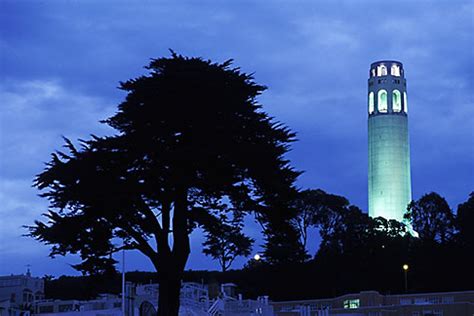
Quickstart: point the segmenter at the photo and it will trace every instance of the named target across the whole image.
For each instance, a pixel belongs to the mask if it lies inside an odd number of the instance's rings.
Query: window
[[[385,65],[381,65],[377,66],[377,75],[380,76],[386,76],[387,74],[387,69]]]
[[[73,311],[73,305],[71,304],[62,304],[64,305],[59,305],[59,312],[64,312]]]
[[[25,289],[23,292],[23,302],[32,302],[33,300],[33,296],[31,292],[29,290]]]
[[[445,304],[453,303],[454,301],[454,297],[450,296],[446,297],[442,297],[442,303]]]
[[[404,97],[404,111],[405,113],[409,112],[407,110],[407,95],[405,91],[403,95]]]
[[[40,306],[39,309],[39,313],[53,313],[54,309],[54,306],[52,305],[48,305],[44,306]]]
[[[39,291],[38,290],[35,294],[35,300],[37,301],[43,299],[43,293]]]
[[[378,111],[382,113],[386,113],[387,111],[387,94],[386,90],[382,90],[384,89],[378,91]]]
[[[421,315],[426,316],[443,316],[443,311],[441,310],[423,310],[423,314]]]
[[[358,299],[352,299],[348,300],[344,300],[343,305],[344,308],[347,309],[354,309],[359,308],[360,304],[360,300]]]
[[[369,114],[375,113],[374,112],[374,94],[375,93],[371,92],[369,94],[368,107],[369,105]]]
[[[391,75],[394,76],[398,76],[396,77],[400,76],[400,69],[399,65],[395,64],[392,64],[391,69]]]
[[[401,99],[401,95],[399,91],[397,90],[393,90],[392,95],[392,108],[394,112],[401,112],[402,108]]]
[[[429,303],[432,304],[441,304],[442,302],[442,297],[430,297],[428,300]]]
[[[376,75],[376,71],[373,67],[371,70],[371,77],[375,77]]]

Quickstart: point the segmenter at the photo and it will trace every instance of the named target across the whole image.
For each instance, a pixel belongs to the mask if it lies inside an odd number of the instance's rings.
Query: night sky
[[[147,73],[143,68],[153,58],[170,55],[168,48],[187,56],[200,56],[220,63],[232,57],[244,72],[255,73],[255,81],[269,87],[259,100],[266,111],[298,133],[299,141],[294,144],[289,157],[296,169],[305,171],[296,184],[301,188],[320,188],[328,192],[345,196],[354,204],[367,211],[367,83],[369,67],[372,62],[385,59],[399,60],[404,64],[408,95],[413,197],[417,199],[425,193],[435,191],[444,196],[454,210],[474,188],[474,51],[474,7],[472,1],[288,1],[41,1],[0,1],[0,258],[0,275],[24,272],[30,263],[34,275],[78,274],[68,265],[79,262],[75,257],[48,259],[48,247],[21,235],[27,232],[22,226],[31,224],[46,210],[47,204],[31,186],[34,176],[42,171],[52,152],[63,145],[62,135],[72,139],[88,138],[89,134],[106,135],[114,131],[97,121],[112,115],[126,93],[117,89],[118,82]],[[200,253],[200,232],[192,236],[192,252],[187,269],[218,269],[218,264]],[[151,265],[140,254],[128,254],[127,270],[152,270]],[[249,219],[247,232],[258,239],[254,252],[259,251],[258,227]],[[241,259],[233,267],[240,268],[247,259]],[[312,243],[313,255],[317,242],[316,238]]]

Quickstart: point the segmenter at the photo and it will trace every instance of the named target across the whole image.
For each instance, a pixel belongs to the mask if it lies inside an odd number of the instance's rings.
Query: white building
[[[231,283],[221,285],[220,295],[214,299],[210,299],[207,285],[198,283],[188,282],[182,284],[180,299],[180,316],[255,316],[259,315],[266,316],[273,316],[273,310],[267,297],[262,297],[257,300],[244,300],[241,295],[236,294],[236,285]],[[94,300],[87,301],[69,300],[44,300],[36,303],[34,307],[34,314],[44,316],[122,316],[122,301],[120,295],[105,294]],[[135,286],[127,281],[125,295],[125,316],[155,316],[157,311],[159,288],[159,284],[148,284]]]
[[[44,299],[44,280],[37,277],[32,277],[29,269],[26,274],[18,275],[0,276],[0,316],[13,316],[27,314],[32,309],[34,304],[39,301]]]

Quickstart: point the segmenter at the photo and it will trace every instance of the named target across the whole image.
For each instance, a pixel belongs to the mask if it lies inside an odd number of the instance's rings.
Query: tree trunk
[[[184,256],[180,257],[170,253],[168,258],[163,258],[155,263],[155,267],[158,273],[159,283],[158,312],[157,316],[179,316],[181,282],[185,265],[187,261],[189,252]]]
[[[181,274],[176,271],[172,267],[169,269],[161,269],[161,272],[159,272],[159,287],[158,310],[158,316],[178,316],[179,312],[180,300],[181,278]]]
[[[181,282],[183,274],[190,252],[187,211],[187,190],[183,189],[179,198],[175,200],[173,220],[173,247],[172,251],[163,252],[159,255],[155,264],[159,278],[158,316],[179,316]]]

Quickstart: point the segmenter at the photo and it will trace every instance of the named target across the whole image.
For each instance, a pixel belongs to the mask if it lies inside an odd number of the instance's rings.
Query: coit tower
[[[369,216],[374,217],[383,217],[387,219],[403,220],[403,216],[411,199],[410,150],[409,145],[407,96],[403,65],[397,61],[379,61],[371,64],[368,82],[368,198]]]

